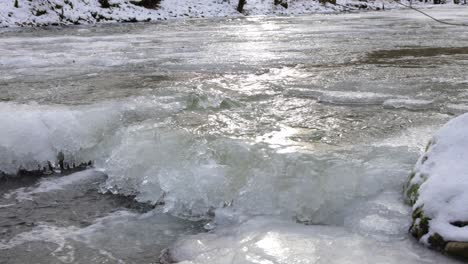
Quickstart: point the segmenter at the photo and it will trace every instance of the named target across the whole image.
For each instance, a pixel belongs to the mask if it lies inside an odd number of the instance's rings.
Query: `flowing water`
[[[64,176],[2,180],[0,188],[0,263],[158,263],[161,252],[172,261],[203,264],[226,263],[456,263],[418,244],[407,234],[411,208],[404,204],[401,189],[408,174],[432,133],[453,116],[468,110],[468,31],[464,28],[436,24],[409,10],[356,14],[192,20],[171,22],[25,29],[4,29],[0,31],[0,171],[14,175],[19,168],[33,170],[56,162],[58,153],[62,151],[68,164],[94,161],[95,168]],[[467,7],[437,7],[428,11],[439,18],[466,22]]]

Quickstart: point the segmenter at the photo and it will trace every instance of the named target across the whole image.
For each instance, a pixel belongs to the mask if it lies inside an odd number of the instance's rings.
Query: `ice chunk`
[[[344,226],[363,236],[372,238],[381,241],[388,241],[403,240],[407,238],[407,231],[410,225],[410,220],[407,218],[410,213],[410,207],[404,205],[402,200],[401,193],[396,191],[387,191],[377,196],[366,201],[361,201],[351,205],[346,208],[340,213],[344,214]]]
[[[369,147],[323,154],[281,152],[261,143],[249,143],[244,141],[225,138],[207,138],[194,135],[186,131],[163,128],[155,130],[148,124],[139,124],[123,132],[121,145],[116,145],[108,160],[95,164],[107,171],[109,178],[104,187],[111,192],[137,195],[137,200],[155,202],[164,201],[165,210],[181,217],[198,218],[208,217],[214,209],[228,206],[248,215],[280,215],[306,222],[321,222],[355,198],[378,193],[384,188],[396,187],[400,185],[415,159],[416,154],[403,147]]]
[[[435,107],[434,102],[435,101],[430,100],[408,99],[388,99],[390,100],[387,100],[383,103],[383,107],[389,109],[398,109],[402,108],[410,110],[421,110],[433,108]]]
[[[466,113],[467,111],[468,113],[468,105],[458,104],[449,104],[445,107],[447,111],[447,112],[457,115]]]
[[[185,106],[185,98],[168,98],[136,97],[118,102],[105,102],[98,105],[92,105],[83,107],[49,106],[34,104],[0,103],[0,166],[0,170],[8,174],[15,174],[19,168],[35,170],[40,166],[45,166],[47,161],[56,162],[57,154],[62,151],[68,164],[85,162],[106,156],[109,151],[109,145],[113,139],[114,134],[117,128],[144,119],[155,117],[161,118],[182,110]]]
[[[293,89],[288,89],[284,94],[291,96],[304,97],[313,98],[320,102],[333,104],[354,105],[370,105],[381,104],[385,101],[391,98],[396,98],[399,96],[394,96],[389,94],[385,94],[368,92],[359,92],[337,91],[318,90],[310,89],[295,88]]]
[[[39,182],[38,186],[30,187],[23,187],[12,191],[3,195],[7,199],[14,197],[19,201],[30,200],[34,200],[34,195],[37,194],[51,192],[55,191],[64,190],[68,188],[75,188],[79,185],[94,183],[99,183],[104,181],[107,177],[104,173],[93,170],[88,170],[80,172],[74,173],[66,176],[60,177],[48,178],[44,178]]]

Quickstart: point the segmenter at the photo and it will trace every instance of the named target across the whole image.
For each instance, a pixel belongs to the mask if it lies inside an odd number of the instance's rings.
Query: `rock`
[[[468,242],[450,242],[446,244],[445,248],[445,252],[446,252],[451,255],[458,257],[465,258],[463,259],[468,259]]]
[[[411,235],[430,248],[461,258],[468,260],[468,141],[468,114],[464,114],[452,120],[442,127],[434,136],[417,162],[404,187],[404,193],[406,202],[413,206],[412,223],[410,230]]]
[[[164,249],[161,253],[159,257],[159,263],[164,264],[170,264],[175,263],[175,261],[172,257],[171,253],[169,249]]]

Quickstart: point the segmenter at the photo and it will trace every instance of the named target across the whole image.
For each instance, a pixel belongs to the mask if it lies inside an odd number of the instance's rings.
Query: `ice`
[[[333,91],[324,91],[320,97],[319,95],[318,101],[327,103],[336,104],[364,105],[378,104],[382,104],[385,100],[393,97],[395,97],[391,95],[368,92],[355,92]]]
[[[247,221],[241,224],[223,228],[212,233],[196,235],[179,240],[171,249],[172,257],[180,264],[214,264],[235,263],[239,264],[256,263],[280,264],[347,263],[397,263],[401,264],[410,263],[459,263],[417,245],[408,238],[398,241],[381,241],[356,234],[342,227],[334,226],[306,226],[286,221],[258,217]]]
[[[431,100],[409,99],[389,99],[384,102],[383,105],[384,108],[392,109],[396,109],[403,108],[410,110],[423,110],[433,108],[435,107],[434,103],[435,102]]]
[[[399,186],[415,159],[415,154],[404,147],[381,147],[362,149],[357,148],[347,151],[341,151],[334,153],[320,154],[284,152],[261,143],[251,143],[225,138],[212,139],[196,136],[185,131],[161,129],[155,131],[146,126],[138,126],[130,129],[121,145],[115,146],[111,155],[105,162],[96,164],[104,169],[110,177],[103,188],[111,192],[137,195],[137,200],[155,202],[164,201],[164,209],[168,212],[182,217],[195,218],[207,218],[212,210],[228,205],[242,213],[249,215],[267,214],[284,216],[306,222],[321,222],[355,198],[377,193],[385,186]]]
[[[154,203],[164,202],[164,210],[180,217],[192,219],[209,218],[212,211],[229,205],[235,210],[245,215],[276,215],[296,219],[303,222],[320,223],[355,199],[375,194],[387,187],[397,186],[401,183],[415,159],[415,153],[402,146],[383,146],[379,147],[357,146],[349,149],[315,154],[307,151],[283,151],[290,146],[274,145],[241,139],[231,139],[227,137],[204,135],[173,125],[170,117],[185,108],[190,94],[179,98],[131,98],[121,102],[111,102],[83,107],[77,106],[48,106],[1,103],[0,121],[9,126],[0,131],[0,141],[2,160],[2,170],[14,173],[20,166],[33,169],[48,160],[55,161],[58,151],[63,151],[70,162],[93,160],[96,167],[108,175],[108,179],[101,187],[101,191],[127,195],[135,195],[138,201]],[[22,144],[27,138],[29,144]],[[24,199],[32,196],[25,194]]]
[[[62,150],[66,155],[77,152],[81,149],[86,149],[98,143],[101,137],[108,133],[113,128],[105,126],[106,122],[110,119],[118,119],[118,113],[109,116],[99,109],[87,111],[75,111],[60,107],[53,108],[36,105],[22,105],[10,103],[0,103],[0,122],[2,126],[0,133],[0,169],[6,173],[15,174],[18,168],[22,167],[26,169],[37,169],[39,164],[42,165],[47,161],[55,162],[57,153]],[[94,124],[102,124],[103,126],[94,126]]]
[[[437,107],[433,100],[413,99],[403,97],[399,95],[395,95],[370,92],[346,91],[335,91],[321,90],[297,88],[285,90],[285,95],[290,96],[297,97],[312,98],[322,103],[325,103],[341,105],[381,105],[387,109],[397,109],[420,110],[432,109]],[[454,109],[457,107],[446,107],[450,109]]]
[[[451,113],[452,114],[458,115],[463,114],[467,112],[468,112],[468,105],[460,104],[447,104],[446,107],[447,112]]]
[[[380,146],[406,146],[419,152],[423,152],[427,144],[430,139],[433,132],[437,130],[442,124],[434,122],[433,124],[418,127],[414,127],[409,129],[404,130],[397,134],[396,136],[385,139],[375,143],[375,145]]]
[[[353,105],[376,105],[382,104],[388,99],[398,97],[388,94],[384,94],[369,92],[356,92],[338,91],[316,90],[310,89],[297,88],[285,90],[287,95],[310,98],[315,98],[318,102],[334,104]]]
[[[415,175],[411,181],[412,184],[421,184],[418,192],[419,195],[414,206],[415,209],[421,207],[425,216],[431,219],[429,223],[429,232],[420,239],[427,244],[427,239],[435,233],[439,234],[447,241],[468,241],[468,226],[460,227],[451,224],[457,221],[466,221],[468,218],[468,212],[464,209],[468,201],[468,195],[466,191],[468,188],[467,176],[468,178],[468,167],[466,161],[468,157],[468,114],[464,114],[450,121],[437,132],[431,141],[432,142],[426,153],[420,157],[414,170]]]
[[[49,178],[43,178],[38,184],[38,186],[30,187],[23,187],[4,194],[4,198],[9,199],[13,197],[20,202],[26,200],[34,200],[34,196],[38,194],[51,192],[55,191],[66,190],[67,188],[71,188],[75,189],[82,184],[99,183],[104,181],[107,177],[104,173],[93,170],[88,170],[80,172],[74,173],[66,176]]]
[[[344,220],[343,222],[345,227],[362,236],[372,238],[379,241],[392,241],[403,240],[407,238],[407,231],[410,225],[410,221],[409,216],[410,212],[410,208],[404,205],[402,200],[401,193],[397,191],[386,191],[378,195],[365,201],[361,201],[357,202],[353,205],[348,206],[341,214]],[[340,222],[335,221],[336,224],[340,224]]]
[[[155,116],[162,118],[179,111],[186,107],[185,98],[167,100],[163,98],[133,98],[122,102],[111,102],[85,107],[61,106],[47,106],[35,104],[0,103],[0,123],[2,127],[0,131],[0,171],[9,174],[15,174],[19,168],[34,170],[46,166],[47,161],[55,163],[57,159],[57,155],[61,150],[64,154],[67,161],[70,165],[97,159],[108,152],[107,145],[113,138],[118,127],[138,120]]]

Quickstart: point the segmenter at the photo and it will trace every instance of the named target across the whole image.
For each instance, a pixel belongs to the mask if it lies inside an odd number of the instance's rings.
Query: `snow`
[[[189,0],[185,1],[177,0],[162,0],[159,9],[147,9],[133,4],[128,0],[109,0],[111,8],[102,8],[98,0],[38,0],[32,1],[18,0],[18,8],[14,7],[14,0],[0,0],[0,27],[23,26],[37,26],[67,24],[83,24],[110,21],[125,22],[165,20],[171,18],[194,18],[213,17],[242,16],[236,10],[237,1],[215,0]],[[322,5],[318,1],[300,0],[290,1],[287,9],[279,5],[275,6],[272,1],[258,0],[249,0],[245,6],[244,14],[253,15],[291,15],[321,13],[330,13],[352,9],[353,4],[362,4],[362,2],[347,0],[337,0],[338,5]],[[372,9],[380,9],[384,4],[387,9],[398,6],[390,1],[376,1],[365,4]]]
[[[456,221],[468,221],[468,212],[466,208],[468,201],[468,164],[466,161],[468,157],[468,114],[464,114],[450,121],[434,135],[431,145],[428,150],[418,161],[415,168],[415,175],[410,184],[421,184],[419,191],[419,196],[414,205],[414,209],[422,207],[425,216],[431,219],[429,222],[429,232],[421,238],[421,242],[428,243],[427,239],[432,235],[436,233],[440,235],[447,241],[468,241],[468,226],[460,227],[450,224]]]

